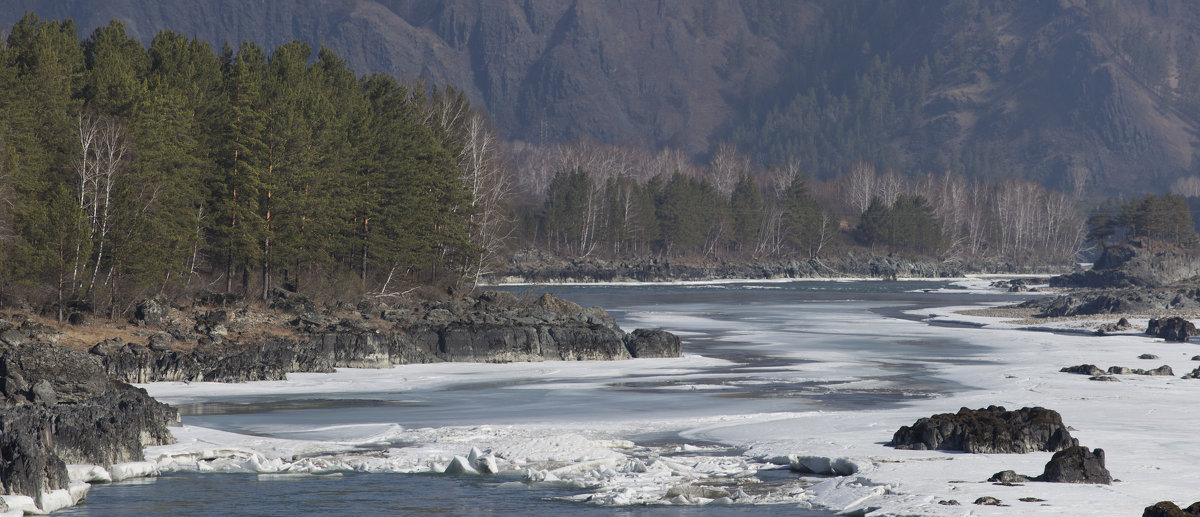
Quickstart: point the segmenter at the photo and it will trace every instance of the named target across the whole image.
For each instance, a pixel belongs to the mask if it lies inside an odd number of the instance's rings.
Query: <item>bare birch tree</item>
[[[705,174],[718,193],[726,197],[730,195],[734,189],[741,174],[750,171],[750,158],[737,150],[736,146],[727,142],[719,144],[717,151],[714,153]]]
[[[96,242],[97,252],[89,286],[89,291],[93,288],[104,257],[105,247],[110,229],[110,223],[112,192],[128,151],[123,128],[116,120],[109,118],[102,121],[97,142],[97,152],[96,203],[99,207],[93,211],[97,219],[93,226],[93,238]]]
[[[893,169],[887,169],[884,173],[877,177],[876,182],[876,194],[884,204],[884,206],[891,207],[899,196],[906,191],[906,179]]]
[[[869,208],[872,198],[876,195],[876,174],[874,165],[858,159],[851,166],[844,179],[845,196],[849,201],[850,206],[859,214],[863,213]]]
[[[78,181],[77,188],[77,201],[80,208],[87,216],[88,233],[94,232],[95,228],[95,188],[98,172],[95,144],[98,138],[100,122],[98,118],[81,110],[77,115],[77,134],[80,145],[80,153],[76,161],[75,168]],[[78,287],[81,269],[86,267],[83,248],[84,242],[81,238],[75,245],[74,264],[72,270],[71,284],[72,288]]]
[[[473,260],[471,276],[473,286],[478,285],[482,276],[490,272],[488,268],[498,256],[505,241],[512,232],[512,225],[504,210],[504,204],[512,191],[511,172],[501,154],[499,138],[481,113],[472,113],[464,126],[463,144],[459,162],[463,180],[471,192],[471,205],[474,209],[471,218],[471,240],[479,247],[478,256]]]
[[[1193,175],[1178,178],[1173,182],[1170,188],[1170,192],[1184,197],[1200,197],[1200,177]]]

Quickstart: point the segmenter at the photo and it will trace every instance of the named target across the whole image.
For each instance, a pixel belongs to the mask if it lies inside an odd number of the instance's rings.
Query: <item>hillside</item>
[[[606,142],[677,147],[703,159],[719,141],[732,140],[767,165],[795,155],[818,178],[834,177],[858,157],[907,172],[953,170],[988,179],[1017,176],[1065,189],[1100,194],[1167,190],[1177,178],[1194,173],[1200,123],[1200,5],[1181,0],[1112,2],[1107,0],[873,2],[807,1],[619,1],[527,2],[515,0],[360,1],[294,0],[271,2],[121,0],[99,4],[78,0],[13,0],[0,7],[0,27],[9,26],[30,8],[44,18],[75,18],[83,36],[115,16],[127,24],[130,34],[148,42],[158,30],[167,28],[213,42],[254,40],[268,49],[295,38],[330,47],[360,72],[378,71],[461,87],[475,104],[484,106],[509,139],[545,144],[587,136]]]

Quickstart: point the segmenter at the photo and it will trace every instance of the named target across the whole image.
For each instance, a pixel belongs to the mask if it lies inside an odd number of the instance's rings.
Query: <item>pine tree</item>
[[[822,245],[821,218],[821,208],[819,204],[812,196],[809,191],[806,179],[801,175],[797,175],[783,193],[780,200],[780,204],[783,210],[782,223],[784,238],[789,247],[813,257]]]
[[[762,220],[762,212],[763,208],[759,190],[752,176],[748,173],[743,173],[735,186],[731,195],[730,204],[732,219],[733,242],[739,251],[752,250],[758,241]]]
[[[86,70],[83,93],[84,98],[95,111],[128,120],[133,114],[133,110],[147,90],[143,81],[149,66],[149,59],[145,48],[135,39],[127,36],[124,25],[114,18],[107,26],[97,28],[83,44]]]
[[[225,258],[226,290],[232,291],[236,269],[242,272],[243,291],[248,287],[249,268],[260,261],[263,223],[259,208],[259,197],[263,189],[263,164],[266,159],[263,138],[265,122],[263,87],[266,71],[266,56],[255,43],[245,42],[235,55],[226,48],[225,78],[229,105],[222,163],[225,173],[224,183],[218,185],[214,197],[218,240],[223,247]]]

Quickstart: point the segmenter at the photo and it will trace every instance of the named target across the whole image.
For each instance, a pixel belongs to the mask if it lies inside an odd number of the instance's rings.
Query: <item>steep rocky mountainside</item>
[[[247,3],[233,0],[120,0],[102,4],[71,0],[17,0],[0,7],[0,27],[10,25],[29,9],[44,18],[74,18],[83,36],[114,17],[126,23],[129,33],[147,42],[158,30],[167,28],[211,42],[218,50],[224,41],[254,40],[268,49],[296,38],[329,47],[348,59],[359,72],[388,72],[401,78],[420,78],[435,84],[451,84],[466,91],[473,101],[482,104],[510,138],[534,142],[555,141],[588,135],[607,142],[654,142],[699,152],[707,149],[707,138],[745,102],[747,84],[772,84],[784,52],[772,39],[758,33],[753,6],[731,2],[563,1],[487,0],[413,1],[381,0],[342,1],[298,0]],[[788,7],[803,12],[812,8],[799,4]],[[735,55],[734,46],[748,50]]]
[[[765,163],[778,163],[794,155],[817,177],[834,176],[859,157],[909,172],[954,170],[992,179],[1014,175],[1064,188],[1111,194],[1119,190],[1164,191],[1174,180],[1200,170],[1194,162],[1200,115],[1200,5],[1184,0],[1138,0],[855,2],[820,0],[611,0],[538,1],[526,0],[287,0],[247,3],[228,0],[117,0],[100,4],[83,0],[11,0],[0,6],[0,27],[10,26],[28,9],[45,18],[75,18],[82,37],[111,18],[123,19],[131,33],[146,41],[164,27],[213,42],[254,40],[268,48],[296,38],[334,49],[361,72],[385,71],[401,77],[455,85],[488,110],[508,138],[541,144],[588,135],[604,142],[677,147],[702,158],[720,140],[733,140]]]

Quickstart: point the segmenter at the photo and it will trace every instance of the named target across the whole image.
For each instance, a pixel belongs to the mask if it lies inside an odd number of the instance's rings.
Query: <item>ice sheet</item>
[[[159,468],[280,474],[320,474],[344,471],[393,472],[493,471],[534,486],[573,486],[587,492],[578,498],[593,504],[788,504],[880,515],[1078,515],[1083,512],[1133,516],[1160,499],[1189,505],[1200,482],[1200,434],[1195,433],[1200,414],[1190,409],[1200,394],[1200,381],[1178,378],[1200,364],[1190,360],[1200,349],[1190,343],[1170,343],[1133,334],[1103,337],[1022,330],[994,319],[961,316],[947,308],[925,311],[943,319],[983,324],[983,328],[947,328],[913,321],[879,318],[869,332],[958,341],[975,348],[970,361],[924,363],[930,374],[968,388],[935,397],[913,399],[898,407],[874,410],[716,414],[699,409],[682,419],[639,415],[582,423],[549,420],[530,425],[486,425],[407,428],[400,426],[349,426],[322,430],[328,440],[293,440],[243,435],[187,426],[174,430],[179,444],[148,449],[145,457]],[[1117,480],[1112,486],[1027,483],[1020,486],[998,486],[984,481],[998,470],[1038,475],[1051,454],[991,455],[896,450],[884,445],[898,428],[927,415],[995,404],[1009,407],[1042,406],[1059,411],[1083,446],[1105,448],[1109,469]],[[334,374],[293,374],[285,381],[233,385],[168,383],[145,385],[153,396],[174,403],[273,393],[329,394],[448,387],[467,382],[494,382],[535,376],[543,381],[570,380],[573,389],[597,389],[608,380],[636,374],[653,378],[687,377],[724,361],[692,355],[683,359],[569,363],[411,365],[382,370],[341,370]],[[1168,363],[1177,373],[1172,377],[1119,376],[1121,382],[1093,382],[1085,376],[1060,373],[1059,368],[1085,363],[1150,368]],[[862,366],[854,350],[802,366],[818,373],[841,374]],[[688,448],[673,444],[639,445],[629,438],[652,433],[677,433],[690,442],[722,445]],[[840,475],[829,477],[797,474],[769,484],[756,480],[755,473],[794,467]],[[699,328],[707,324],[666,312],[638,314],[639,321]],[[744,331],[731,339],[771,344],[773,333]],[[770,376],[748,367],[741,382],[769,382]],[[983,495],[999,498],[1006,506],[975,506],[972,502]],[[715,389],[720,385],[695,382],[675,388]],[[858,388],[868,388],[876,381],[850,378]],[[1161,357],[1153,362],[1137,358],[1146,352]],[[938,504],[954,499],[960,506]]]

